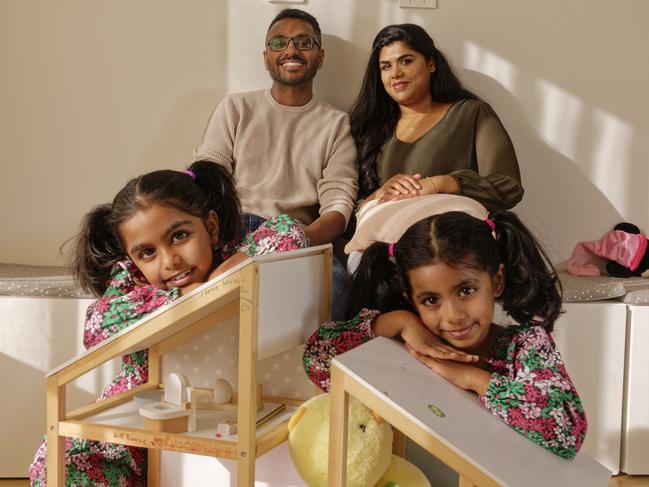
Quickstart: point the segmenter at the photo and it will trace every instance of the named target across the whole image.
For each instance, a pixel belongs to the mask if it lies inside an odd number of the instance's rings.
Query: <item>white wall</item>
[[[267,23],[284,5],[271,4],[266,0],[113,0],[109,2],[86,0],[0,0],[0,216],[1,222],[0,262],[58,264],[58,245],[74,234],[81,216],[94,204],[108,201],[129,177],[157,168],[182,168],[188,161],[215,104],[225,93],[262,88],[270,84],[260,57]],[[325,65],[316,82],[318,94],[337,106],[348,109],[358,88],[373,35],[385,24],[410,21],[426,26],[442,50],[446,52],[466,83],[494,106],[514,139],[527,192],[519,209],[545,238],[556,256],[567,256],[577,240],[596,238],[618,221],[629,220],[649,232],[649,195],[645,187],[649,177],[649,64],[647,60],[649,3],[643,0],[547,0],[543,2],[516,0],[439,0],[436,10],[406,10],[397,8],[397,0],[310,0],[302,7],[317,16],[325,33]]]

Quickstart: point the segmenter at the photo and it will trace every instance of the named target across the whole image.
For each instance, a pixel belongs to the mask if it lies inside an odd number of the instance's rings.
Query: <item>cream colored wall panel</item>
[[[626,304],[613,302],[564,303],[565,314],[558,320],[553,334],[558,348],[563,356],[568,371],[581,397],[588,418],[588,429],[583,451],[616,474],[620,469],[620,454],[623,396],[626,313]]]
[[[627,370],[627,399],[625,411],[625,425],[623,433],[623,444],[622,448],[623,456],[621,469],[628,474],[637,475],[649,475],[649,354],[647,350],[649,343],[649,307],[629,306],[628,341]]]
[[[237,466],[235,461],[197,455],[185,454],[167,451],[163,451],[161,465],[161,487],[179,487],[183,486],[200,487],[235,487]],[[287,441],[256,459],[254,487],[307,487],[298,474],[290,458]]]
[[[0,389],[2,396],[0,407],[0,477],[26,477],[29,464],[45,432],[45,410],[46,373],[57,364],[77,355],[84,350],[82,339],[85,311],[91,299],[46,298],[34,297],[0,297]],[[117,363],[109,362],[95,372],[82,376],[66,389],[71,408],[79,407],[93,401],[98,394],[117,372]]]

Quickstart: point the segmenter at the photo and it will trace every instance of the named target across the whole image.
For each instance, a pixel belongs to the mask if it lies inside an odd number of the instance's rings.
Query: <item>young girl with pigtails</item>
[[[587,423],[581,401],[550,335],[561,308],[561,288],[552,265],[536,239],[514,213],[499,210],[488,216],[485,208],[473,200],[456,195],[431,195],[374,205],[360,215],[357,231],[349,245],[352,250],[364,250],[359,266],[353,277],[349,307],[350,321],[325,323],[307,341],[303,363],[311,380],[324,390],[329,389],[329,366],[333,357],[378,336],[399,337],[413,356],[453,384],[477,394],[483,406],[509,425],[536,443],[564,458],[572,459],[583,444]],[[497,301],[517,324],[503,327],[493,323],[494,308]]]
[[[101,297],[88,308],[84,330],[84,345],[89,348],[128,327],[155,310],[167,304],[250,256],[306,247],[309,243],[300,223],[284,214],[269,220],[242,240],[240,233],[240,217],[239,202],[232,179],[222,167],[210,161],[196,161],[186,171],[158,170],[133,179],[116,195],[112,203],[98,206],[86,215],[76,241],[73,266],[76,280],[83,289]],[[101,485],[146,486],[146,449],[66,437],[66,485]],[[99,399],[114,396],[146,382],[148,377],[147,351],[143,350],[123,356],[120,374],[103,391]],[[45,486],[47,446],[45,440],[41,445],[29,470],[32,486]]]

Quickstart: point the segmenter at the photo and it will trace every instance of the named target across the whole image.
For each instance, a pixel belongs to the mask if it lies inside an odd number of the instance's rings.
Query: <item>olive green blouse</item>
[[[400,173],[413,174],[420,173],[423,177],[439,175],[451,175],[457,179],[461,187],[459,194],[475,199],[491,210],[512,208],[522,199],[523,191],[517,159],[512,142],[498,117],[488,103],[482,101],[468,99],[459,101],[452,105],[441,119],[417,140],[411,143],[404,142],[393,136],[383,147],[379,162],[378,174],[381,185],[394,175]]]

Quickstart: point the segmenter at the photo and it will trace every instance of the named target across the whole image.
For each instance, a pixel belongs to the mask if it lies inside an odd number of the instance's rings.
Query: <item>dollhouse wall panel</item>
[[[228,380],[237,391],[238,365],[238,315],[207,332],[191,340],[162,356],[162,376],[172,372],[182,373],[187,377],[189,384],[198,387],[213,387],[215,380],[221,378]],[[308,380],[302,364],[302,353],[303,349],[301,345],[258,361],[257,374],[258,382],[262,384],[264,394],[290,398],[305,399],[312,396],[314,388]],[[260,330],[262,319],[260,318]]]
[[[287,261],[266,262],[259,269],[259,288],[273,291],[259,294],[259,320],[258,357],[262,359],[275,355],[303,344],[324,320],[322,313],[322,299],[318,298],[324,295],[324,281],[322,277],[324,270],[323,258],[319,255]]]
[[[257,379],[262,385],[264,394],[297,399],[306,399],[312,396],[314,388],[308,380],[302,364],[303,343],[322,321],[324,286],[323,272],[324,268],[322,255],[318,254],[291,260],[278,260],[273,256],[262,257],[259,267],[259,285],[258,356]],[[209,331],[179,346],[162,356],[162,370],[163,376],[171,372],[179,372],[186,376],[190,385],[211,388],[217,378],[223,378],[229,381],[237,391],[239,317],[235,316]]]

